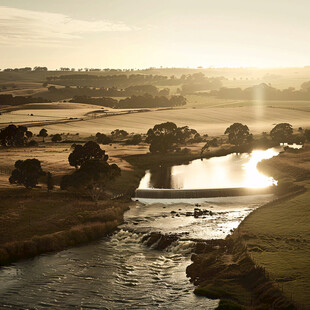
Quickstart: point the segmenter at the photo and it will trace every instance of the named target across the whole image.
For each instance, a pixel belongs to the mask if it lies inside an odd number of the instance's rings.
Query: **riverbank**
[[[229,144],[224,144],[218,147],[211,147],[207,152],[201,153],[201,150],[205,143],[201,143],[188,146],[184,149],[179,152],[162,154],[160,153],[156,153],[136,154],[123,157],[124,159],[137,169],[144,170],[155,168],[159,166],[171,166],[178,165],[187,164],[192,161],[198,159],[208,159],[214,157],[219,157],[228,155],[234,153],[248,153],[257,148],[264,150],[269,148],[275,146],[275,143],[269,142],[264,144],[256,143],[239,146],[233,146]]]
[[[4,186],[0,192],[1,208],[0,224],[2,228],[0,242],[0,264],[7,264],[16,260],[30,257],[47,252],[61,250],[67,247],[76,245],[97,239],[113,231],[123,220],[123,214],[129,207],[129,202],[146,170],[159,165],[170,165],[185,164],[194,159],[201,158],[201,144],[190,146],[190,152],[181,152],[163,155],[146,153],[146,146],[119,146],[105,146],[112,161],[117,163],[122,169],[122,175],[106,187],[110,198],[120,197],[123,202],[108,199],[97,203],[93,202],[88,198],[68,192],[64,192],[57,189],[49,193],[43,188],[28,190],[10,185],[7,180],[9,175],[3,175]],[[46,143],[41,147],[31,149],[32,156],[40,158],[53,174],[55,184],[59,186],[59,181],[64,172],[68,173],[72,170],[66,161],[70,144],[60,144]],[[9,171],[15,160],[25,158],[24,148],[5,149],[6,159],[1,162],[5,172]],[[220,148],[214,148],[202,156],[205,158],[227,155],[238,150],[234,147],[226,145]]]
[[[123,221],[123,215],[125,211],[129,209],[129,204],[125,202],[107,201],[96,203],[82,197],[75,197],[71,193],[56,192],[48,193],[40,189],[34,190],[27,190],[23,188],[18,188],[14,189],[8,189],[0,191],[1,206],[0,227],[0,265],[8,264],[18,260],[32,257],[43,253],[62,250],[68,247],[78,245],[95,240],[113,232]]]
[[[280,198],[257,209],[246,218],[233,233],[219,244],[201,246],[196,255],[193,255],[193,264],[188,267],[187,272],[197,287],[194,293],[212,298],[228,299],[238,303],[237,309],[267,309],[273,307],[273,309],[308,309],[310,305],[309,295],[310,283],[310,275],[308,271],[310,252],[309,244],[310,238],[310,229],[308,224],[310,219],[308,203],[310,198],[309,183],[309,169],[310,149],[307,145],[303,150],[290,150],[260,164],[260,169],[279,180],[282,194]],[[295,182],[293,186],[288,184]]]

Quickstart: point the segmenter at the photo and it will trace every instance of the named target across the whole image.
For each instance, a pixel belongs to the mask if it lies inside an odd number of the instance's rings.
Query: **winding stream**
[[[33,259],[23,261],[0,269],[0,309],[167,309],[213,309],[217,307],[218,301],[196,296],[192,293],[194,288],[186,276],[185,269],[191,263],[190,258],[195,239],[202,239],[223,238],[239,225],[243,218],[256,208],[266,203],[272,199],[272,195],[261,195],[257,196],[233,197],[180,201],[175,200],[159,201],[148,199],[135,202],[129,211],[125,212],[125,223],[112,235],[89,245],[73,248],[57,253],[42,255]],[[153,231],[178,234],[179,240],[175,242],[164,251],[155,250],[146,246],[142,241],[143,236]],[[193,217],[193,211],[198,205],[201,210],[208,210],[203,216]]]

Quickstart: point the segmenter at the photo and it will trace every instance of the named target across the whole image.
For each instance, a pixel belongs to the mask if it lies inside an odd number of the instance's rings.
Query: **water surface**
[[[250,153],[234,154],[206,159],[198,159],[193,161],[186,165],[179,165],[170,167],[164,166],[158,167],[154,169],[146,171],[145,176],[140,180],[139,189],[163,188],[170,189],[203,189],[226,188],[235,188],[239,187],[260,188],[270,186],[277,183],[274,179],[263,174],[257,168],[257,164],[264,159],[268,159],[279,154],[283,147],[278,147],[265,150],[255,150]]]
[[[42,255],[33,259],[20,262],[0,269],[0,309],[191,309],[213,309],[217,307],[218,301],[196,296],[192,293],[194,288],[186,276],[185,270],[190,263],[191,251],[194,245],[192,239],[200,239],[223,238],[234,228],[238,226],[241,220],[254,209],[272,199],[272,195],[258,196],[188,200],[188,203],[169,200],[169,205],[164,201],[159,202],[148,199],[133,205],[125,215],[125,222],[118,231],[111,236],[89,245],[73,248],[57,253]],[[146,247],[141,241],[144,235],[153,231],[158,231],[164,233],[178,233],[180,240],[172,244],[167,250],[159,251]],[[212,210],[212,214],[197,218],[186,216],[186,212],[193,212],[198,203],[200,209]]]

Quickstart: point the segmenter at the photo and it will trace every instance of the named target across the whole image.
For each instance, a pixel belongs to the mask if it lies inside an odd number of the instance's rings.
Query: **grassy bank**
[[[205,143],[201,143],[189,151],[190,152],[183,151],[172,153],[167,153],[163,154],[157,153],[151,153],[141,154],[126,156],[125,159],[133,166],[137,169],[148,169],[155,168],[162,165],[169,166],[187,164],[191,161],[198,159],[225,156],[229,154],[234,153],[250,152],[254,146],[252,145],[239,146],[239,147],[228,144],[220,146],[221,147],[212,148],[207,152],[201,154],[201,149]],[[266,146],[267,149],[270,146]]]
[[[304,193],[284,201],[278,202],[261,208],[252,213],[239,227],[239,233],[251,256],[254,262],[265,269],[272,279],[288,298],[290,298],[305,309],[310,308],[310,273],[309,269],[310,247],[310,230],[309,226],[310,216],[309,208],[310,194],[310,190]]]
[[[260,168],[265,173],[278,179],[282,185],[281,196],[280,198],[254,211],[242,222],[234,233],[216,246],[206,247],[207,251],[201,251],[192,258],[194,262],[188,269],[188,273],[198,287],[194,293],[212,298],[230,299],[240,305],[236,309],[250,308],[255,309],[308,309],[310,305],[309,291],[310,287],[310,275],[308,268],[310,253],[310,232],[309,223],[310,219],[309,206],[310,196],[309,175],[310,149],[308,145],[302,150],[294,150],[285,152],[276,157],[261,163]],[[290,193],[290,189],[296,191]]]
[[[258,209],[249,215],[235,232],[224,240],[212,240],[198,246],[192,258],[193,262],[187,269],[187,273],[197,287],[194,292],[198,295],[207,297],[213,299],[219,299],[224,300],[228,304],[233,303],[235,309],[296,309],[296,302],[291,297],[286,295],[280,287],[275,282],[273,278],[266,268],[253,259],[253,254],[245,241],[247,237],[242,231],[241,226],[250,216],[255,217],[255,213]],[[300,188],[297,192],[292,192],[265,205],[263,208],[267,209],[301,193],[305,190]]]
[[[113,231],[123,220],[123,212],[128,209],[128,203],[105,201],[97,204],[85,198],[71,194],[60,192],[53,192],[49,194],[40,190],[27,190],[23,188],[10,189],[0,192],[1,203],[0,208],[1,213],[0,220],[0,264],[6,264],[17,260],[34,256],[42,253],[61,250],[69,246],[73,246],[97,239]]]

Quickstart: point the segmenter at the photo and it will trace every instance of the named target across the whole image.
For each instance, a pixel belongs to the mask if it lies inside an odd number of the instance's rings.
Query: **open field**
[[[53,143],[47,142],[45,143],[40,143],[38,147],[31,148],[27,147],[13,148],[5,148],[1,149],[0,162],[0,188],[13,188],[17,185],[10,185],[8,179],[16,161],[31,158],[36,158],[41,161],[43,170],[51,172],[55,178],[62,175],[67,174],[75,170],[76,169],[68,164],[68,157],[72,150],[70,148],[72,143]],[[109,156],[109,162],[117,164],[122,170],[131,170],[132,166],[125,160],[123,158],[127,156],[139,154],[144,154],[148,152],[149,146],[145,144],[137,145],[125,145],[117,143],[110,145],[101,145],[101,148],[104,149]],[[75,137],[67,137],[69,139]]]
[[[0,89],[2,85],[7,87],[7,89],[5,90],[1,90],[0,94],[11,94],[14,96],[30,96],[35,94],[39,92],[46,91],[48,87],[44,87],[43,88],[42,83],[33,82],[29,81],[30,82],[25,82],[13,80],[10,82],[5,81],[1,81],[1,75],[0,78]],[[13,89],[12,85],[13,83],[14,87]]]
[[[202,134],[206,133],[214,136],[223,135],[226,128],[235,122],[240,122],[249,126],[251,132],[257,134],[266,131],[270,131],[277,123],[288,122],[292,124],[295,128],[302,127],[309,127],[310,123],[309,120],[310,112],[277,108],[255,106],[249,107],[234,108],[228,107],[223,108],[219,107],[192,109],[179,109],[156,111],[122,115],[118,115],[91,119],[80,121],[73,121],[61,124],[56,124],[45,126],[48,131],[53,134],[60,132],[78,133],[81,135],[90,135],[99,132],[107,133],[117,128],[136,133],[146,133],[148,129],[159,123],[170,121],[174,122],[179,126],[188,126],[195,129]],[[31,130],[36,134],[42,127],[33,127]]]
[[[82,118],[89,113],[102,109],[98,106],[75,103],[71,104],[69,103],[55,102],[52,103],[39,103],[27,104],[16,107],[12,107],[5,109],[9,112],[3,113],[0,116],[0,123],[24,123],[41,122],[53,120],[53,121],[62,120],[73,118]]]
[[[239,231],[248,247],[252,257],[257,264],[264,267],[271,277],[279,286],[284,291],[285,295],[291,298],[305,309],[310,308],[310,273],[309,269],[310,247],[310,192],[309,188],[310,160],[310,148],[308,147],[304,150],[298,151],[286,152],[263,163],[262,168],[270,174],[283,180],[296,181],[305,186],[308,190],[303,194],[256,210],[250,215],[245,220],[239,227]]]
[[[0,128],[13,123],[16,125],[37,126],[43,126],[49,124],[60,124],[75,121],[89,120],[98,117],[103,117],[132,113],[137,113],[145,109],[115,109],[94,105],[77,103],[55,102],[50,103],[34,103],[16,106],[6,106],[1,109],[0,120]]]

